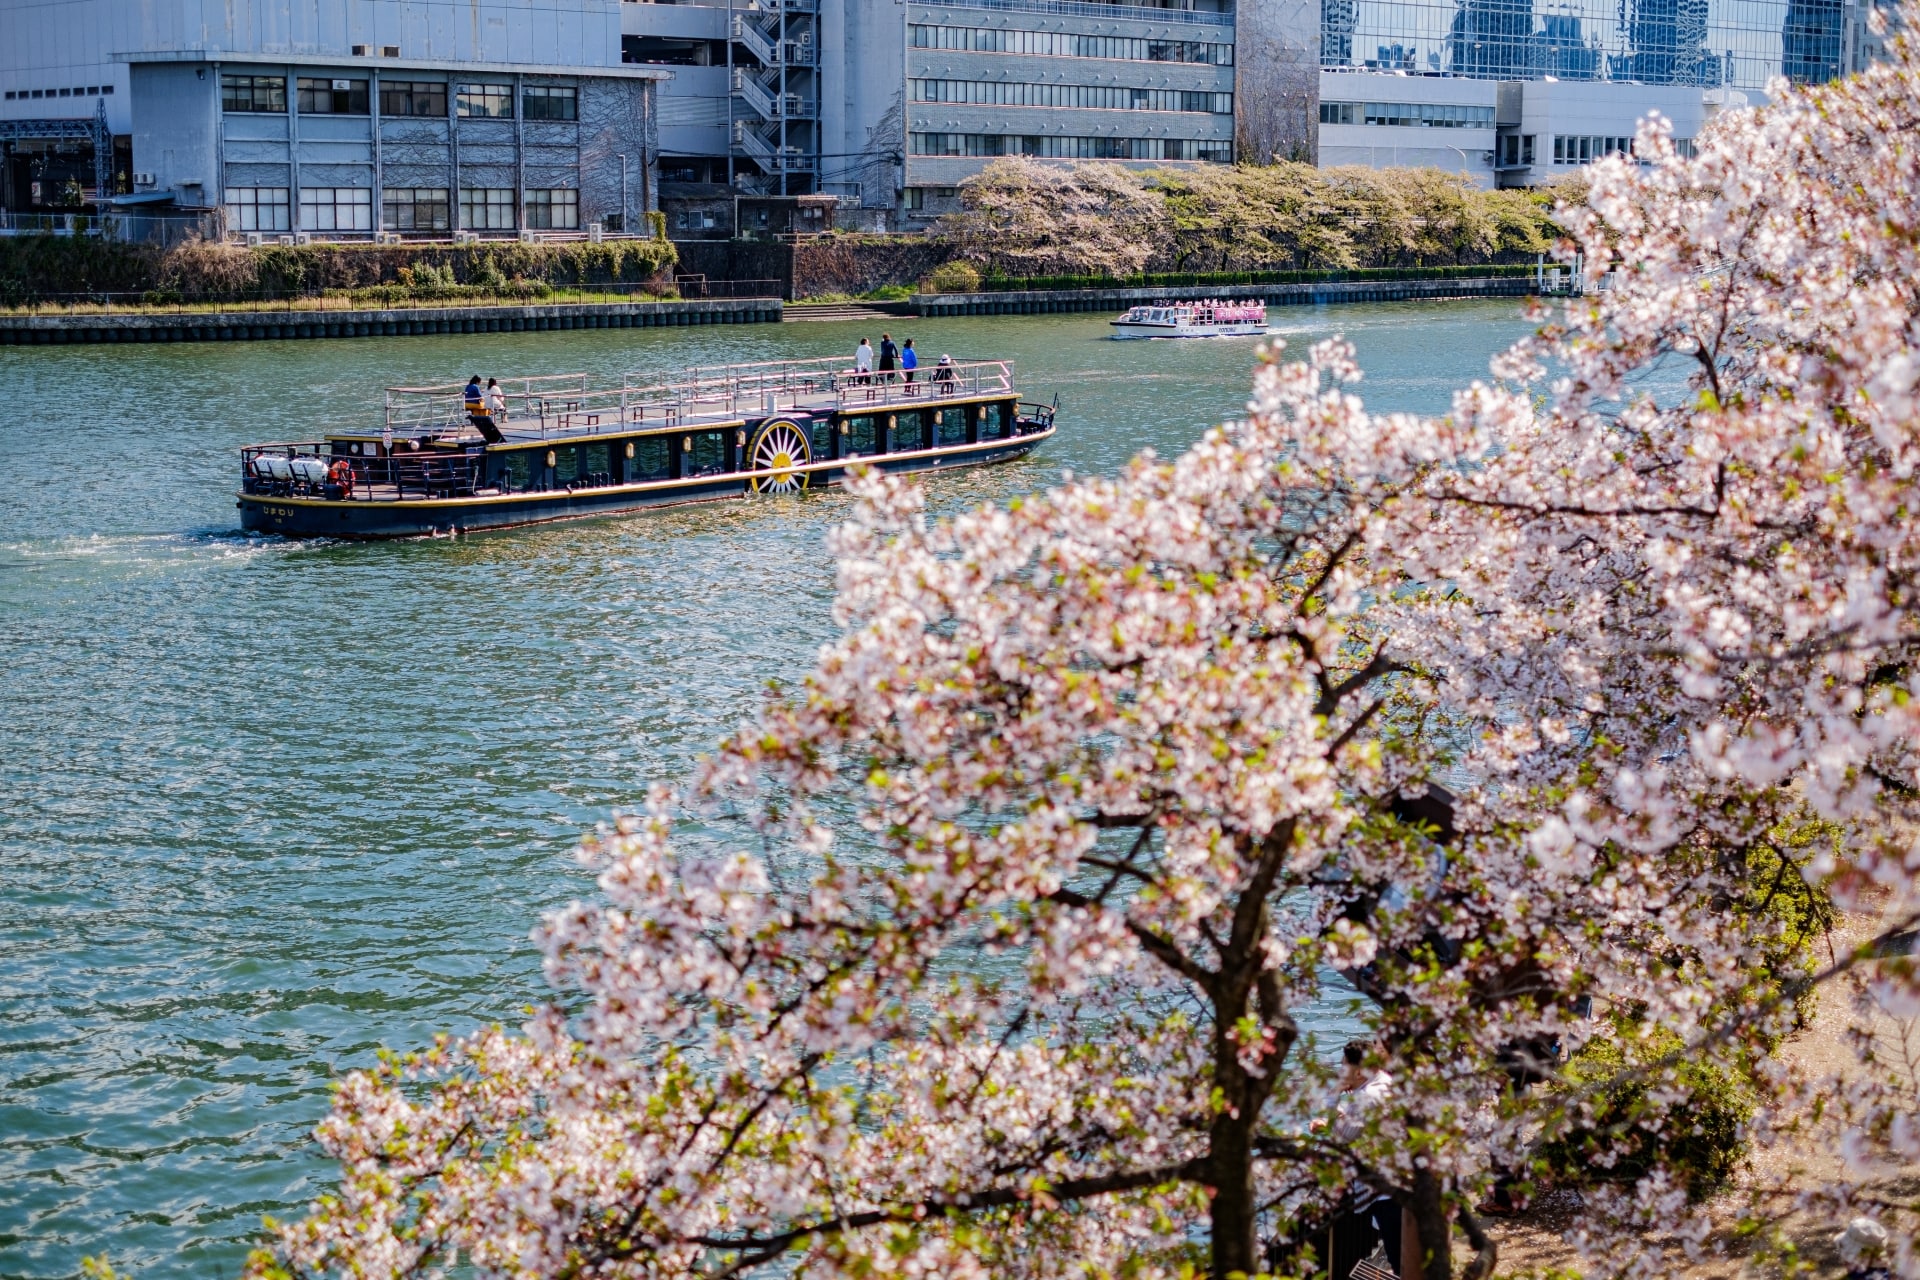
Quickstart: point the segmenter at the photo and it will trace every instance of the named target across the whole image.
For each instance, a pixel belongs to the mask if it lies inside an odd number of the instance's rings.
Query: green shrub
[[[981,276],[979,270],[965,262],[954,261],[943,264],[930,273],[924,283],[928,291],[942,293],[962,293],[978,291],[981,286]]]
[[[1754,1102],[1741,1072],[1693,1057],[1658,1072],[1620,1079],[1629,1068],[1655,1062],[1682,1047],[1671,1035],[1635,1039],[1629,1024],[1620,1038],[1595,1038],[1571,1058],[1563,1077],[1565,1087],[1574,1091],[1600,1086],[1602,1091],[1590,1121],[1548,1140],[1535,1153],[1543,1171],[1559,1183],[1576,1186],[1638,1179],[1662,1163],[1696,1202],[1727,1181],[1737,1168],[1746,1150],[1745,1126],[1753,1114]],[[1658,1085],[1684,1090],[1686,1101],[1663,1109],[1651,1103],[1647,1095]]]

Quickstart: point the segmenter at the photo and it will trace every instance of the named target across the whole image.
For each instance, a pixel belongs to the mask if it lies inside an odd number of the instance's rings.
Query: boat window
[[[831,417],[814,420],[807,424],[810,455],[811,461],[822,461],[835,457],[834,436],[837,429]]]
[[[530,464],[531,456],[528,451],[523,450],[506,454],[504,461],[504,475],[508,486],[515,491],[523,491],[528,488],[531,469]]]
[[[690,433],[690,446],[683,461],[682,476],[708,475],[724,471],[726,467],[725,433],[720,431],[707,431]]]
[[[557,448],[553,451],[555,455],[554,484],[563,486],[574,482],[579,474],[579,462],[576,448],[571,446]]]
[[[627,477],[629,481],[666,479],[670,477],[671,467],[670,443],[666,436],[652,436],[638,439],[632,442],[635,453],[627,465]]]
[[[918,450],[925,447],[925,429],[920,411],[905,411],[897,414],[891,434],[890,451]]]
[[[1007,428],[1010,417],[1007,404],[1003,402],[996,402],[985,406],[985,412],[980,431],[980,439],[1004,439],[1008,433]]]
[[[866,456],[879,452],[876,436],[876,419],[868,414],[846,418],[843,423],[846,427],[844,456]]]
[[[591,484],[609,483],[611,467],[609,445],[602,443],[584,446],[582,472]]]
[[[938,410],[937,438],[935,443],[942,446],[967,443],[967,415],[974,410],[969,406],[951,406]]]

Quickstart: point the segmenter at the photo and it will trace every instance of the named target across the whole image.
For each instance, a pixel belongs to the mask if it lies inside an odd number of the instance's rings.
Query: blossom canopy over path
[[[929,523],[912,486],[871,475],[836,540],[842,636],[690,780],[582,846],[601,894],[548,917],[536,934],[559,999],[516,1034],[495,1028],[349,1076],[318,1136],[342,1165],[341,1189],[255,1257],[256,1274],[406,1276],[456,1264],[505,1276],[731,1276],[777,1267],[811,1276],[1216,1277],[1303,1265],[1298,1245],[1351,1197],[1390,1196],[1411,1214],[1429,1280],[1489,1275],[1496,1252],[1472,1211],[1499,1171],[1524,1167],[1542,1139],[1591,1130],[1599,1091],[1534,1087],[1595,1036],[1684,1046],[1636,1061],[1654,1126],[1691,1124],[1673,1072],[1687,1061],[1751,1067],[1758,1135],[1805,1122],[1805,1140],[1841,1141],[1859,1169],[1920,1154],[1912,1090],[1799,1081],[1763,1057],[1809,986],[1869,965],[1885,1008],[1920,1014],[1912,965],[1847,955],[1817,974],[1781,973],[1774,899],[1789,880],[1913,923],[1920,854],[1900,836],[1920,783],[1916,573],[1920,568],[1920,52],[1900,38],[1885,66],[1724,119],[1683,159],[1655,121],[1639,137],[1650,166],[1597,163],[1588,208],[1565,215],[1604,292],[1575,300],[1436,419],[1368,413],[1343,343],[1259,365],[1250,412],[1170,462],[1142,455],[1118,478],[1070,480],[1020,503]],[[1655,1157],[1593,1199],[1592,1273],[1671,1275],[1658,1238],[1697,1244],[1685,1186]],[[1295,1014],[1347,988],[1359,992],[1392,1090],[1363,1114],[1348,1110]],[[753,850],[676,843],[676,813],[722,807],[756,824]],[[1899,1274],[1920,1277],[1910,1222],[1889,1211]],[[1780,832],[1810,822],[1834,834],[1804,853]],[[1657,366],[1685,372],[1658,394],[1640,375]],[[1840,1184],[1802,1195],[1839,1208],[1853,1192]]]

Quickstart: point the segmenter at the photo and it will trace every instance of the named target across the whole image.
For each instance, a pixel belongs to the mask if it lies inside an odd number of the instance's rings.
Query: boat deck
[[[910,376],[902,371],[858,373],[841,357],[690,368],[664,380],[628,376],[597,384],[586,374],[500,379],[508,412],[493,424],[506,444],[525,444],[609,432],[711,425],[787,413],[814,415],[936,403],[943,399],[1014,394],[1014,370],[1012,361],[982,361],[920,367]],[[430,439],[444,443],[482,443],[482,434],[469,420],[463,400],[464,383],[386,389],[383,427],[370,433],[339,432],[340,439],[376,438],[387,433],[399,439]]]

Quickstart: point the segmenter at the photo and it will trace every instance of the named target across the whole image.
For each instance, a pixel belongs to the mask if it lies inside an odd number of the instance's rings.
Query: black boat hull
[[[688,479],[494,495],[439,498],[408,498],[392,501],[343,500],[237,493],[243,531],[306,538],[381,539],[440,536],[637,512],[653,508],[766,495],[755,493],[752,478],[735,472]],[[889,472],[922,472],[958,469],[1013,460],[1028,453],[1053,435],[1052,427],[1031,434],[915,453],[869,457],[857,460]],[[808,469],[808,488],[840,484],[853,460],[843,464]]]

